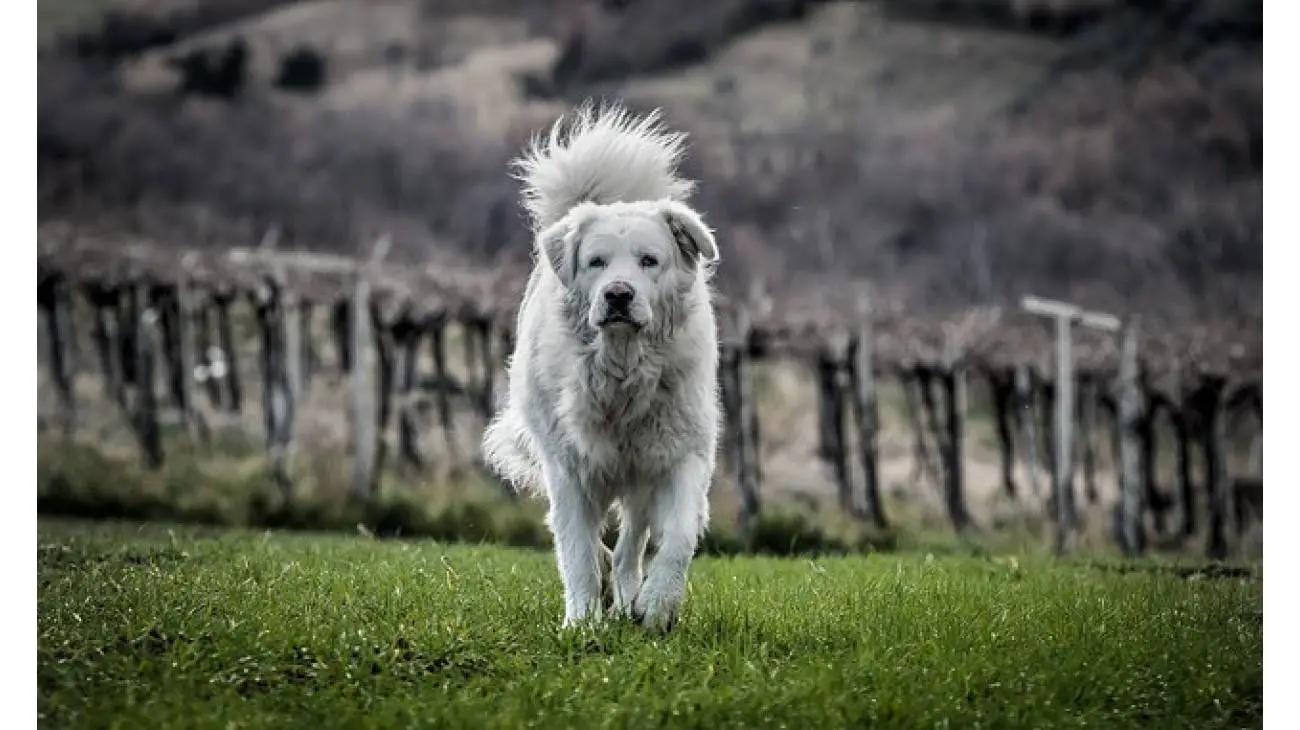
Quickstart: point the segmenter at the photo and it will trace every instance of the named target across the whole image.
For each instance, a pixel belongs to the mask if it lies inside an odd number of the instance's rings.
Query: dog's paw
[[[576,610],[568,610],[561,626],[562,630],[570,630],[588,628],[598,628],[607,621],[601,596],[594,596],[589,600],[580,604]]]
[[[666,635],[675,627],[683,597],[683,591],[646,584],[638,594],[632,605],[632,615],[636,622],[647,629]]]
[[[632,616],[634,603],[641,589],[642,581],[641,576],[620,576],[615,574],[613,585],[612,605],[608,607],[611,616],[628,617]]]
[[[628,618],[634,616],[634,606],[635,594],[630,597],[626,597],[620,592],[616,591],[613,603],[607,610],[607,615],[614,618]]]
[[[590,631],[598,629],[606,623],[606,618],[603,612],[597,610],[580,617],[566,617],[561,624],[561,631],[565,632],[584,631]]]

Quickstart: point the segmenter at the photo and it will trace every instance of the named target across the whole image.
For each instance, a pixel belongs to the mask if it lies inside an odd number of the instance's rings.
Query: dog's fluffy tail
[[[532,219],[534,230],[539,230],[556,222],[578,203],[587,202],[602,204],[662,199],[685,200],[694,189],[694,182],[679,177],[676,169],[684,150],[686,134],[670,132],[663,127],[659,109],[638,118],[620,104],[597,106],[588,99],[569,117],[558,120],[547,135],[535,137],[524,155],[514,161],[515,175],[523,183],[522,202]]]
[[[529,432],[515,411],[507,407],[501,410],[491,421],[485,430],[482,439],[482,446],[485,462],[491,470],[504,480],[518,492],[540,494],[544,492],[542,481],[542,468],[536,456],[537,448]]]

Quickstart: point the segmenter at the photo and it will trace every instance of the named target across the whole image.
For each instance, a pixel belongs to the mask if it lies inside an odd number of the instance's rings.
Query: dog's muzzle
[[[602,293],[602,311],[597,325],[602,328],[613,325],[623,325],[639,329],[644,325],[633,314],[636,293],[634,288],[626,282],[616,281],[605,287]]]

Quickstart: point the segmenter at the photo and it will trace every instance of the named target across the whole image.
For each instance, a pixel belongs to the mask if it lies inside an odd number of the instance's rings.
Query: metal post
[[[1027,296],[1022,299],[1022,308],[1029,313],[1054,318],[1056,331],[1056,378],[1054,443],[1055,447],[1055,468],[1053,490],[1056,512],[1056,553],[1061,554],[1068,552],[1068,544],[1075,528],[1076,517],[1072,490],[1073,472],[1072,428],[1074,423],[1074,376],[1071,329],[1076,324],[1104,331],[1115,332],[1120,329],[1120,321],[1112,315],[1086,311],[1079,307],[1068,303]]]

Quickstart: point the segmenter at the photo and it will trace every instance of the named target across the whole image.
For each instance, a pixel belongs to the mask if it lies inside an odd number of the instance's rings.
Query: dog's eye
[[[588,265],[589,268],[603,268],[606,264],[605,259],[599,256],[589,258]]]
[[[643,255],[640,260],[640,266],[643,268],[651,268],[657,266],[659,262],[657,258],[651,255]]]

